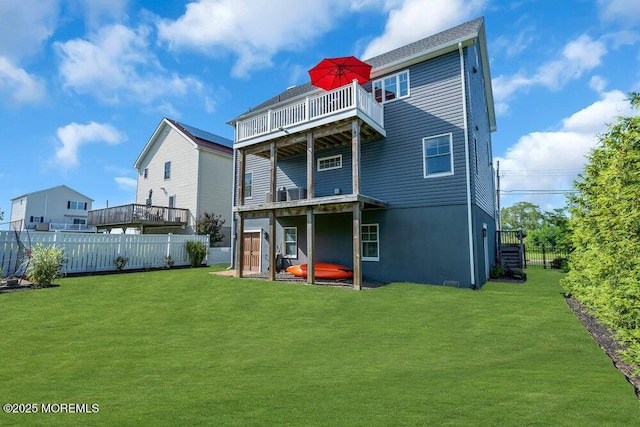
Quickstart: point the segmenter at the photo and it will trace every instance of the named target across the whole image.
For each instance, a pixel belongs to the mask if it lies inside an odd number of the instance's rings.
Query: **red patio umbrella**
[[[311,79],[311,84],[326,90],[331,90],[352,82],[356,78],[359,84],[363,84],[370,80],[370,73],[372,66],[352,56],[333,58],[325,58],[308,72]]]

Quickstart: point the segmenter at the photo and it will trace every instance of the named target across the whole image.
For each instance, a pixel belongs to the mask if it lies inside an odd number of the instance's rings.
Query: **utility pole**
[[[498,225],[498,229],[501,230],[501,226],[500,195],[500,170],[499,161],[497,161],[496,176],[496,197],[497,209]]]

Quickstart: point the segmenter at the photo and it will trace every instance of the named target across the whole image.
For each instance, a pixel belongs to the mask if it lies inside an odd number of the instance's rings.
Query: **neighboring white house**
[[[171,229],[152,231],[156,232],[170,232],[184,234],[194,234],[196,219],[206,212],[221,215],[226,222],[223,232],[228,240],[230,236],[233,165],[233,141],[167,118],[163,118],[133,165],[138,171],[136,197],[136,203],[148,205],[188,209],[189,217],[184,229]]]
[[[95,231],[94,227],[87,227],[87,216],[94,200],[65,185],[60,185],[55,187],[29,193],[11,199],[11,222],[22,220],[22,229],[34,229],[40,231],[53,231],[57,230],[74,231]]]

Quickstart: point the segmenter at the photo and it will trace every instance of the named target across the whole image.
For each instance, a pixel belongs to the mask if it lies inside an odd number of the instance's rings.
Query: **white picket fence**
[[[19,239],[26,248],[32,248],[39,242],[46,246],[53,245],[64,250],[67,260],[64,270],[67,273],[86,273],[112,271],[116,270],[114,261],[118,256],[127,257],[128,261],[124,270],[167,267],[167,256],[171,256],[175,266],[181,266],[190,264],[186,248],[186,241],[199,241],[209,248],[209,236],[164,234],[159,235],[113,234],[96,234],[65,232],[31,232],[27,233],[23,231]],[[19,246],[15,233],[11,231],[0,231],[0,275],[6,276],[14,274],[19,255]]]

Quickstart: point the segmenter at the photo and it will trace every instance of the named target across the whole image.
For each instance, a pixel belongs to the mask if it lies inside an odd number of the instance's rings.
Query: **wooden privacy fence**
[[[175,266],[190,265],[186,249],[186,241],[199,241],[209,248],[209,235],[177,235],[171,234],[149,235],[123,234],[93,234],[66,232],[28,232],[22,231],[19,238],[24,248],[33,248],[37,243],[41,243],[45,246],[54,245],[64,250],[67,260],[64,269],[64,273],[83,273],[113,271],[117,270],[114,264],[115,259],[120,256],[129,258],[124,270],[167,267],[167,256],[171,256]],[[20,256],[20,248],[17,235],[12,231],[0,231],[0,274],[6,276],[16,274],[16,266]]]

